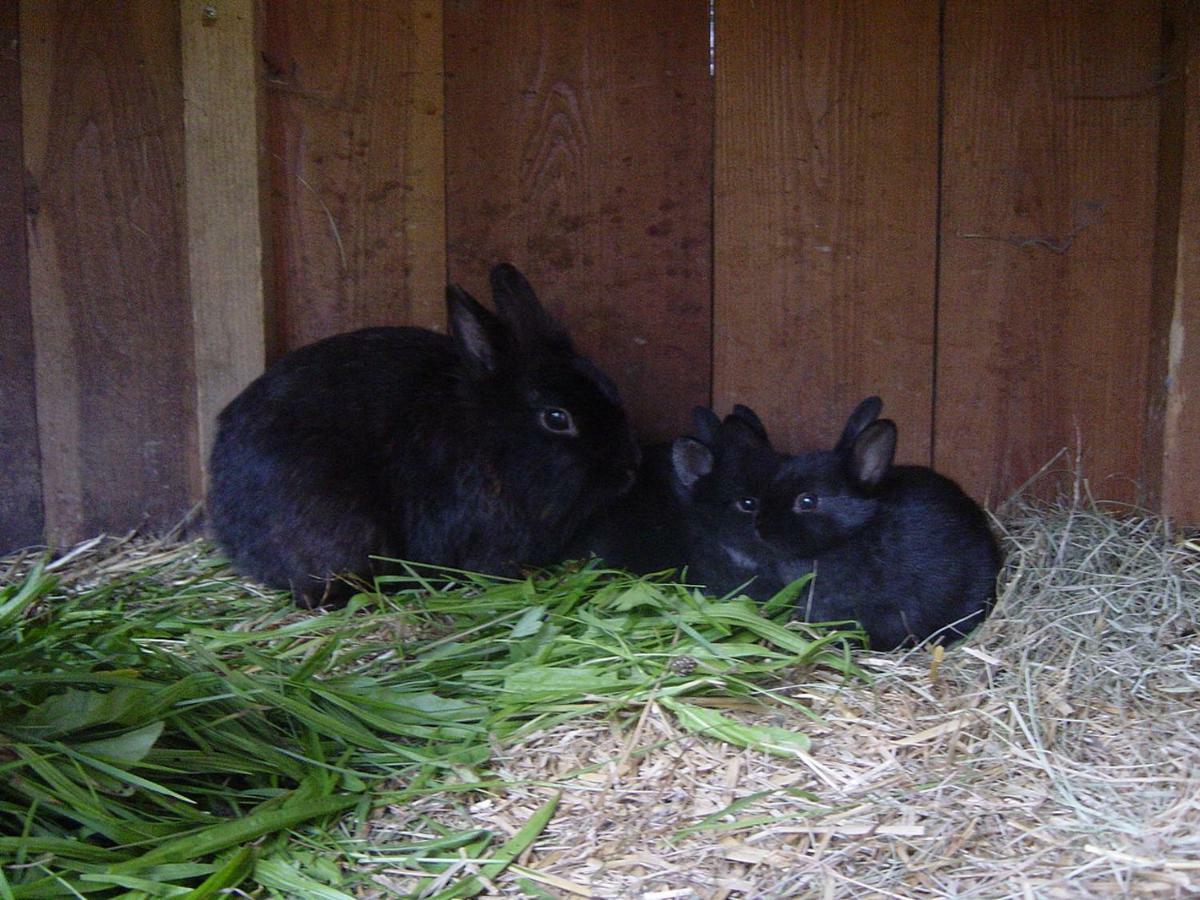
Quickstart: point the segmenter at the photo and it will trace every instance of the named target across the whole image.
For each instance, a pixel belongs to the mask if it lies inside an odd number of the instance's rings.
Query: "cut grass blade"
[[[255,868],[256,850],[252,847],[246,846],[237,850],[223,864],[198,886],[184,895],[185,900],[212,900],[220,895],[229,893],[251,875]]]
[[[344,815],[440,793],[468,795],[504,787],[484,770],[494,742],[568,719],[660,702],[688,729],[777,752],[800,741],[722,720],[686,698],[766,696],[767,683],[806,665],[831,664],[852,675],[854,666],[831,651],[847,634],[797,630],[766,617],[746,598],[710,599],[663,576],[640,578],[600,568],[595,563],[508,580],[414,566],[388,580],[392,595],[361,593],[347,609],[314,614],[294,610],[281,593],[268,600],[238,585],[193,551],[186,571],[170,554],[156,554],[154,565],[106,564],[90,576],[61,564],[52,576],[38,563],[0,594],[0,757],[0,833],[21,836],[0,838],[0,896],[210,896],[234,888],[343,898],[340,887],[291,854],[297,840],[317,840],[334,855],[354,853],[337,823]],[[476,894],[542,832],[554,811],[551,801],[465,881],[439,887],[444,897]],[[482,858],[491,836],[474,828],[414,839],[393,852],[416,861],[452,849]]]
[[[798,758],[810,750],[810,740],[805,734],[769,725],[745,725],[715,710],[680,701],[674,697],[664,696],[659,701],[664,707],[673,712],[681,725],[689,731],[739,746],[769,753],[776,756]]]
[[[451,900],[476,896],[485,886],[483,879],[493,879],[502,872],[529,847],[543,831],[551,819],[562,794],[555,794],[552,798],[542,805],[516,834],[497,849],[490,861],[481,866],[479,875],[473,875],[434,895],[430,900]]]
[[[293,827],[306,821],[344,812],[357,804],[358,798],[353,795],[338,795],[286,804],[280,808],[253,812],[243,817],[175,838],[141,855],[109,867],[109,872],[113,874],[132,872],[168,863],[175,863],[204,857],[227,848]]]

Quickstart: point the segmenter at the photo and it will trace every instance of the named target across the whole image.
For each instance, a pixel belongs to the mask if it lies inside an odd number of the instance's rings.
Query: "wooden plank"
[[[712,89],[709,72],[707,0],[585,0],[581,2],[451,0],[446,4],[448,241],[451,277],[474,291],[485,292],[485,271],[497,261],[509,260],[525,272],[550,310],[567,324],[579,348],[613,376],[638,429],[647,438],[671,436],[687,427],[690,406],[710,400],[711,123]]]
[[[1170,132],[1177,139],[1178,169],[1173,188],[1179,201],[1174,234],[1160,234],[1160,240],[1169,244],[1174,252],[1170,290],[1170,320],[1168,336],[1165,416],[1163,434],[1162,506],[1164,514],[1183,525],[1200,526],[1200,400],[1200,2],[1187,0],[1169,4],[1175,56],[1167,73],[1176,77],[1165,86],[1169,93],[1165,102],[1177,104],[1178,128]]]
[[[15,49],[18,45],[18,5],[7,3],[0,8],[0,98],[0,298],[0,376],[0,459],[5,460],[0,467],[0,555],[21,546],[36,544],[42,540],[43,522],[34,376],[34,357],[25,235],[21,121],[20,69]]]
[[[369,325],[407,323],[443,327],[444,321],[445,258],[441,3],[436,0],[368,4],[350,0],[291,0],[264,4],[268,147],[271,191],[268,227],[272,246],[276,351],[288,350],[332,333]]]
[[[28,0],[20,5],[25,159],[31,180],[27,224],[47,539],[59,545],[98,532],[144,526],[155,531],[176,523],[198,491],[190,309],[183,270],[183,162],[178,10],[157,0],[114,4]]]
[[[1169,388],[1168,375],[1171,329],[1175,306],[1175,291],[1177,284],[1187,78],[1184,70],[1187,41],[1181,14],[1184,0],[1165,0],[1163,7],[1162,75],[1158,89],[1159,99],[1157,162],[1157,195],[1152,266],[1150,341],[1147,368],[1147,393],[1144,414],[1144,439],[1139,482],[1143,487],[1144,499],[1148,507],[1162,509],[1166,434],[1166,411]]]
[[[929,462],[932,395],[937,188],[939,4],[935,0],[844,3],[722,0],[716,6],[716,123],[714,393],[718,409],[744,401],[761,413],[779,445],[793,450],[831,444],[856,402],[874,392],[884,397],[886,413],[899,423],[901,459]]]
[[[187,204],[188,275],[194,326],[197,428],[202,459],[206,459],[214,436],[216,414],[265,366],[265,332],[263,287],[263,249],[260,214],[258,61],[254,0],[224,0],[219,5],[193,0],[180,2]]]
[[[1138,500],[1137,478],[1146,453],[1143,423],[1152,313],[1150,292],[1156,191],[1157,82],[1160,60],[1160,4],[1149,0],[1120,0],[1099,4],[1047,4],[1030,0],[950,0],[945,11],[945,107],[935,462],[977,494],[1001,500],[1063,449],[1082,445],[1083,468],[1097,497]]]

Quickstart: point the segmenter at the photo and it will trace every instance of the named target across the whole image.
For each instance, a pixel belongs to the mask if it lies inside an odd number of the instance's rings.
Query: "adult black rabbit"
[[[858,405],[834,450],[793,457],[781,465],[763,499],[757,522],[758,533],[787,561],[779,565],[779,574],[785,583],[812,571],[816,576],[798,601],[797,617],[810,621],[858,620],[867,632],[872,649],[887,650],[932,639],[953,639],[967,634],[985,618],[992,604],[1001,557],[983,510],[952,481],[926,467],[892,465],[897,435],[895,423],[878,417],[882,404],[875,396]]]
[[[558,560],[565,542],[581,520],[626,492],[633,480],[640,455],[614,384],[589,361],[575,352],[564,330],[545,312],[527,281],[513,266],[502,263],[489,274],[496,315],[455,285],[446,291],[450,336],[412,327],[371,328],[331,337],[287,354],[223,409],[210,462],[209,520],[213,534],[239,570],[270,585],[291,588],[298,603],[308,607],[345,602],[351,589],[334,575],[349,573],[367,577],[379,570],[369,557],[379,555],[491,573],[514,573],[520,564],[542,565]]]
[[[693,414],[695,437],[679,437],[675,441],[646,448],[636,484],[624,499],[591,519],[567,550],[575,556],[594,554],[612,565],[642,574],[686,567],[688,581],[706,588],[712,594],[725,594],[746,584],[745,593],[762,600],[771,596],[780,588],[773,565],[775,557],[755,532],[754,521],[759,495],[766,489],[782,458],[771,449],[761,422],[751,409],[740,405],[722,421],[710,410],[698,407]]]

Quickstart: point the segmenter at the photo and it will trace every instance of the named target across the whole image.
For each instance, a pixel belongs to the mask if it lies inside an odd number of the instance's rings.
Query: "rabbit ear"
[[[882,400],[877,396],[871,396],[860,402],[850,417],[835,448],[836,451],[844,452],[849,451],[861,433],[878,418],[882,408]]]
[[[492,268],[489,276],[494,304],[500,317],[511,327],[521,345],[527,347],[536,343],[546,343],[570,346],[570,342],[564,330],[544,309],[528,281],[513,265],[502,263]]]
[[[682,484],[689,489],[702,477],[710,473],[713,467],[713,456],[711,450],[700,442],[691,438],[683,437],[675,440],[672,445],[672,462],[675,473]]]
[[[768,444],[769,440],[765,427],[758,415],[750,408],[742,404],[736,404],[733,408],[731,415],[744,422],[756,435],[762,444]]]
[[[895,424],[891,420],[883,419],[871,424],[863,430],[854,443],[851,459],[851,471],[856,480],[864,487],[874,487],[880,482],[892,464],[896,447],[897,431]]]
[[[701,406],[693,407],[692,416],[693,428],[695,429],[697,438],[704,443],[710,445],[715,442],[720,424],[720,419],[711,409]]]
[[[731,445],[743,447],[761,447],[766,445],[765,435],[754,424],[739,416],[731,414],[727,416],[721,424],[718,434],[717,446],[726,447]]]
[[[447,288],[446,296],[449,330],[465,362],[476,374],[494,374],[500,367],[501,357],[506,339],[506,329],[496,316],[484,308],[467,291],[455,284]]]

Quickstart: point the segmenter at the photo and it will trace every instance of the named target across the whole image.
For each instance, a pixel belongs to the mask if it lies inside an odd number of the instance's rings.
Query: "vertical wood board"
[[[0,541],[0,553],[42,542],[43,523],[34,375],[34,360],[24,216],[25,201],[21,124],[20,68],[18,58],[18,5],[8,2],[0,6],[0,299],[0,417]]]
[[[1161,236],[1175,244],[1174,280],[1170,286],[1171,312],[1168,337],[1162,495],[1163,513],[1181,524],[1200,527],[1200,5],[1192,0],[1172,4],[1179,54],[1169,74],[1177,75],[1176,100],[1181,104],[1178,136],[1180,144],[1178,227],[1174,235]]]
[[[795,450],[831,445],[853,407],[865,396],[877,392],[900,429],[900,459],[929,462],[932,401],[938,142],[938,2],[855,3],[721,0],[716,5],[716,122],[714,394],[718,410],[743,401],[761,413],[779,447]]]
[[[348,0],[265,3],[266,125],[271,207],[268,219],[273,257],[274,350],[280,353],[336,332],[383,323],[442,327],[445,278],[441,3],[436,0],[371,4]]]
[[[254,0],[226,0],[218,5],[195,0],[180,2],[182,50],[186,175],[188,275],[194,327],[197,427],[201,457],[206,460],[215,432],[215,415],[263,368],[265,360],[262,235],[260,217],[259,150],[260,140]]]
[[[1143,421],[1152,310],[1150,293],[1155,214],[1158,71],[1160,62],[1160,6],[1148,0],[1068,4],[950,0],[945,12],[945,99],[935,463],[978,495],[1001,501],[1062,449],[1082,446],[1084,471],[1098,496],[1134,501],[1145,448]]]
[[[486,271],[498,261],[511,261],[527,275],[550,311],[565,323],[577,346],[617,381],[634,423],[646,439],[675,435],[687,428],[691,406],[710,401],[712,88],[709,72],[708,9],[706,0],[548,2],[491,3],[480,0],[449,0],[446,5],[448,246],[451,277],[474,292],[486,294]]]
[[[198,488],[191,320],[183,261],[183,162],[178,9],[154,0],[116,4],[28,0],[20,5],[25,158],[30,177],[27,222],[42,471],[48,540],[57,545],[105,531],[170,527],[185,513]]]
[[[1151,300],[1143,430],[1144,436],[1139,477],[1144,501],[1149,508],[1162,508],[1166,435],[1166,411],[1169,387],[1168,373],[1170,336],[1175,308],[1175,291],[1177,286],[1184,145],[1185,111],[1187,84],[1185,65],[1187,38],[1180,16],[1181,0],[1167,0],[1163,4],[1162,41],[1162,72],[1158,89],[1157,180],[1153,252],[1151,266]]]

